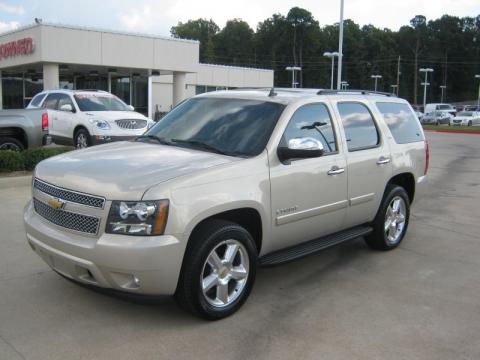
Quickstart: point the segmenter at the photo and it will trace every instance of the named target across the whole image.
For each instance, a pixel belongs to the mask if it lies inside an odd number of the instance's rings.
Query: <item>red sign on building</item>
[[[0,60],[2,60],[11,57],[22,55],[27,55],[33,53],[34,49],[33,39],[29,37],[15,41],[7,42],[9,43],[0,44]]]

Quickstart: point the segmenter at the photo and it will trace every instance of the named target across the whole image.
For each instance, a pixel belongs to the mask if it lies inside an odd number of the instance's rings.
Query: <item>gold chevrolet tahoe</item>
[[[349,91],[274,89],[243,89],[202,94],[189,99],[180,104],[143,135],[132,141],[114,143],[66,153],[41,162],[36,168],[32,182],[33,198],[25,208],[24,220],[28,242],[33,250],[56,272],[79,283],[144,295],[174,295],[183,308],[208,319],[218,319],[234,313],[246,300],[253,286],[257,266],[269,266],[291,261],[360,236],[374,249],[389,250],[399,246],[407,230],[411,205],[425,183],[429,157],[428,145],[418,120],[407,101],[390,95],[363,91]]]

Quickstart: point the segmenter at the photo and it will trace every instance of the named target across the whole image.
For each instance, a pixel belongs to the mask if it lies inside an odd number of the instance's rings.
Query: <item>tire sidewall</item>
[[[87,147],[91,146],[90,136],[87,130],[82,128],[75,132],[74,141],[74,145],[75,149],[82,149],[82,148],[77,146],[77,140],[80,134],[84,134],[86,136],[87,146]]]
[[[375,225],[377,229],[382,229],[381,233],[383,241],[383,246],[387,249],[392,249],[397,247],[402,241],[407,231],[408,226],[409,222],[410,212],[410,203],[408,195],[402,187],[396,186],[391,188],[390,188],[388,192],[382,201],[381,212],[379,212],[379,215]],[[402,198],[405,204],[406,211],[406,215],[405,224],[402,231],[401,235],[399,239],[396,243],[392,244],[387,241],[386,235],[384,230],[384,226],[386,218],[386,213],[392,199],[398,196]],[[377,234],[377,236],[381,234]]]
[[[0,138],[0,147],[5,144],[7,144],[9,143],[17,147],[17,149],[11,149],[9,150],[16,151],[20,151],[24,150],[24,147],[22,143],[16,139],[14,138],[6,137],[4,138]],[[0,149],[0,151],[3,150],[7,150],[5,149]]]
[[[193,278],[191,279],[192,289],[195,301],[195,305],[203,317],[213,320],[218,319],[231,315],[241,307],[248,297],[252,289],[256,274],[257,260],[257,251],[251,236],[246,230],[236,225],[232,225],[225,228],[225,227],[213,232],[203,240],[201,245],[196,249],[195,260],[188,272]],[[204,264],[211,251],[220,243],[229,239],[233,239],[238,241],[245,247],[249,260],[249,265],[247,281],[241,293],[236,300],[227,306],[219,308],[212,305],[205,299],[201,286],[200,280]]]

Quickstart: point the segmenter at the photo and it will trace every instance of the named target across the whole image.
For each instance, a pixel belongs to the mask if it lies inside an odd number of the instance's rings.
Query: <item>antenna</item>
[[[277,93],[275,91],[274,87],[272,87],[268,95],[269,97],[273,97],[277,95]]]

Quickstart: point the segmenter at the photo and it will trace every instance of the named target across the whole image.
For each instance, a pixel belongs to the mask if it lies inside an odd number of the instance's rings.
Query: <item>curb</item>
[[[4,177],[0,178],[0,190],[4,189],[15,188],[23,186],[30,186],[30,185],[32,181],[32,176],[30,175],[23,175],[25,176],[20,176]]]
[[[428,129],[424,129],[424,131],[429,132],[446,133],[461,134],[480,135],[480,130],[469,131],[465,130],[461,130],[435,129],[436,130]]]

